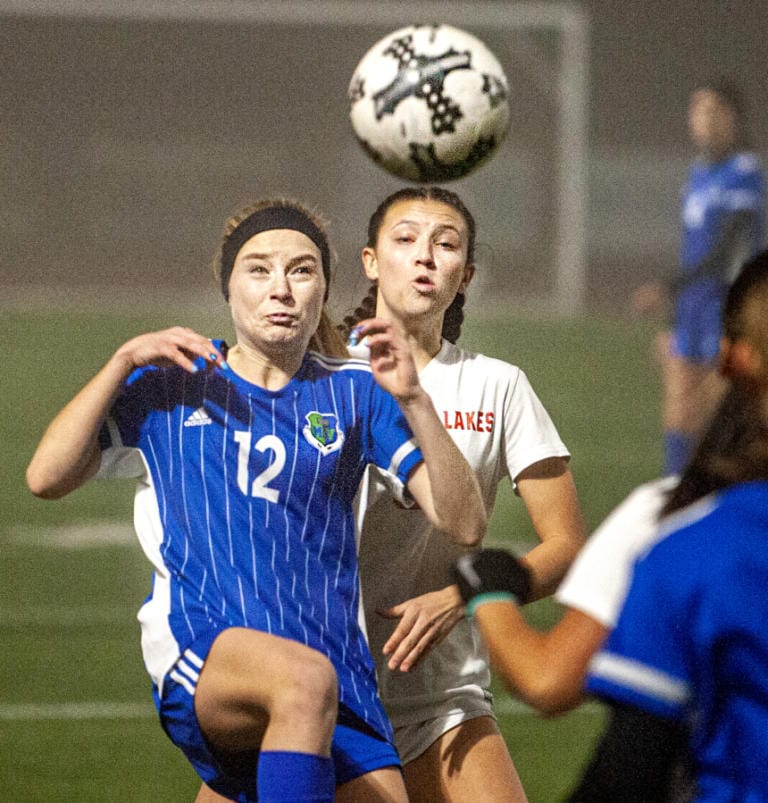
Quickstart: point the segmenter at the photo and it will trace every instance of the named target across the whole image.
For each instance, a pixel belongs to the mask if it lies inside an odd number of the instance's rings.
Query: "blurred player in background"
[[[721,307],[726,288],[735,277],[740,266],[763,246],[765,206],[764,177],[756,154],[748,149],[744,104],[736,88],[723,79],[699,85],[691,94],[688,115],[690,137],[698,153],[683,190],[681,208],[682,235],[679,273],[666,290],[657,284],[642,286],[634,295],[634,307],[641,312],[658,309],[670,293],[674,307],[671,333],[660,336],[657,351],[661,363],[664,389],[662,420],[664,436],[664,471],[668,474],[679,473],[715,408],[723,390],[723,383],[716,370],[721,330]]]
[[[230,348],[183,327],[141,335],[125,343],[47,428],[27,471],[30,490],[44,498],[60,498],[96,475],[136,478],[135,524],[140,542],[155,569],[151,595],[140,611],[143,653],[163,727],[209,786],[230,799],[261,802],[356,800],[405,801],[406,795],[388,720],[377,695],[374,666],[357,620],[359,604],[353,500],[367,463],[388,467],[402,499],[411,495],[436,526],[461,543],[474,544],[483,534],[486,518],[475,477],[445,431],[418,379],[413,360],[401,335],[386,321],[366,321],[362,329],[371,341],[371,363],[329,358],[307,350],[310,344],[329,350],[333,333],[324,310],[330,282],[330,248],[321,222],[299,203],[266,200],[243,210],[228,221],[217,263],[222,292],[230,307],[237,342]]]
[[[446,428],[476,473],[490,516],[499,482],[510,480],[525,504],[540,542],[523,557],[533,578],[527,599],[537,599],[553,592],[584,541],[584,529],[566,448],[522,370],[503,361],[465,351],[454,344],[460,333],[466,291],[474,272],[475,221],[458,195],[432,186],[399,190],[384,200],[370,219],[367,243],[362,253],[365,275],[374,283],[366,300],[344,323],[355,339],[357,319],[373,315],[390,321],[409,344],[424,388],[431,396]],[[370,646],[376,662],[381,696],[391,719],[411,801],[521,801],[526,798],[493,714],[488,663],[477,633],[465,616],[456,587],[450,585],[450,567],[462,551],[449,545],[421,510],[404,508],[393,500],[385,472],[370,468],[361,489],[359,510],[362,595]]]
[[[768,532],[768,325],[768,252],[763,252],[746,265],[728,293],[724,307],[721,370],[731,385],[679,482],[669,478],[635,492],[589,541],[557,595],[569,607],[563,619],[546,635],[526,627],[513,600],[525,594],[528,573],[522,564],[501,550],[480,551],[457,568],[460,587],[490,648],[493,664],[513,690],[549,714],[577,704],[590,659],[610,631],[605,649],[592,664],[586,690],[607,699],[614,707],[610,725],[574,801],[648,801],[677,799],[681,776],[676,770],[691,757],[696,800],[764,800],[768,794],[768,773],[755,757],[766,753],[768,678],[765,589],[768,578],[765,543]],[[622,611],[634,558],[649,553],[641,562]]]

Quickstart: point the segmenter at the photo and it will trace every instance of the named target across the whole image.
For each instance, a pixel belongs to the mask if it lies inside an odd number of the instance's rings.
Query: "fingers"
[[[176,365],[191,373],[195,373],[201,369],[200,359],[207,368],[216,365],[227,367],[224,357],[211,340],[186,327],[177,326],[168,329],[139,336],[125,345],[136,368],[151,365],[165,367]]]
[[[399,670],[406,672],[416,667],[420,660],[435,646],[440,643],[452,627],[456,620],[447,610],[436,615],[415,606],[405,604],[376,612],[387,618],[402,618],[382,649],[383,654],[390,657],[387,665],[391,671]]]
[[[351,334],[351,340],[355,345],[364,339],[371,351],[371,357],[378,356],[394,351],[401,351],[406,345],[393,326],[391,322],[380,318],[372,318],[360,321]]]
[[[393,331],[393,327],[391,322],[381,318],[370,318],[359,321],[351,334],[354,335],[355,341],[359,343],[362,339],[380,333]]]

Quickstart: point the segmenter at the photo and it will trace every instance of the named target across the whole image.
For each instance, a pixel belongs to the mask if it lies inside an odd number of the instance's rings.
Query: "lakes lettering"
[[[490,411],[449,411],[443,410],[443,421],[444,425],[447,430],[466,430],[480,432],[492,432],[494,421],[494,412]]]

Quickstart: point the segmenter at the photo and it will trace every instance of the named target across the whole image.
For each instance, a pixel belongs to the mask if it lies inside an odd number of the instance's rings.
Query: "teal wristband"
[[[467,616],[471,618],[475,613],[478,607],[486,603],[493,602],[511,602],[518,604],[519,602],[516,596],[510,592],[502,591],[494,591],[479,594],[473,597],[467,604],[465,608]]]

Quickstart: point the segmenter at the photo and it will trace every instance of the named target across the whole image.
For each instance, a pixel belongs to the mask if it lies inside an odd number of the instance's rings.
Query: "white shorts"
[[[454,699],[445,701],[424,712],[426,717],[419,721],[412,721],[394,728],[395,742],[402,763],[406,764],[416,759],[434,744],[441,736],[464,722],[483,716],[489,716],[495,721],[496,717],[493,711],[490,697],[483,700],[464,698],[458,701]]]

